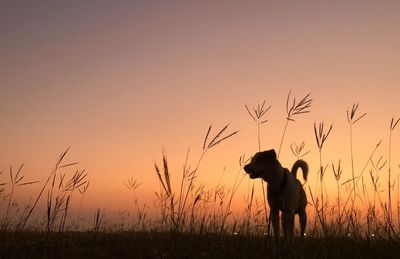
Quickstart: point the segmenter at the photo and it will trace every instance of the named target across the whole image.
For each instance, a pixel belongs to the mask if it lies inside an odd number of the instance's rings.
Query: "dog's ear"
[[[274,160],[276,160],[277,155],[276,154],[275,150],[274,149],[270,149],[272,150],[265,151],[265,154],[270,158]]]
[[[276,159],[277,156],[275,151],[276,150],[272,149],[270,151],[273,158]]]
[[[275,161],[276,159],[276,153],[274,149],[270,149],[272,150],[268,150],[261,153],[262,156],[264,161]]]

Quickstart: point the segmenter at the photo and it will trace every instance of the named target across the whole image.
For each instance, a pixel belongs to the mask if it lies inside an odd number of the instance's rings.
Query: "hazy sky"
[[[178,179],[187,148],[192,147],[191,163],[196,163],[200,153],[204,134],[212,121],[217,130],[230,121],[231,130],[240,130],[239,134],[207,155],[200,169],[199,180],[212,188],[226,166],[222,182],[230,187],[238,169],[237,160],[243,152],[249,155],[258,150],[256,128],[244,108],[245,104],[254,105],[265,100],[272,107],[266,116],[270,121],[262,126],[262,145],[263,149],[278,148],[285,120],[285,101],[290,88],[298,99],[310,91],[313,99],[312,112],[290,124],[283,148],[282,163],[289,167],[294,160],[289,147],[291,143],[304,141],[311,152],[306,158],[310,164],[312,177],[316,177],[318,155],[313,134],[313,123],[321,121],[335,126],[327,142],[324,164],[342,159],[345,166],[349,167],[349,142],[346,112],[354,102],[360,102],[360,111],[369,113],[355,128],[355,149],[358,171],[365,162],[369,153],[380,138],[386,140],[378,153],[387,156],[387,138],[390,119],[400,115],[400,1],[367,1],[0,1],[0,117],[3,123],[0,129],[0,170],[25,163],[24,173],[29,180],[44,180],[62,151],[71,146],[68,162],[80,162],[79,168],[86,168],[91,180],[88,202],[94,207],[125,208],[130,196],[123,184],[130,175],[144,183],[137,191],[150,200],[158,188],[152,164],[160,161],[162,147],[166,150],[173,172],[173,181]],[[399,132],[393,134],[394,166],[400,161]],[[9,181],[6,173],[0,179]],[[241,193],[238,203],[243,201]]]

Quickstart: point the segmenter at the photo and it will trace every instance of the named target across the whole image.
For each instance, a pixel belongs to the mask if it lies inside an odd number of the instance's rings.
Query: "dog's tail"
[[[303,160],[297,160],[293,165],[291,171],[291,172],[297,179],[297,172],[298,168],[301,168],[303,173],[303,178],[306,182],[307,181],[308,171],[309,171],[308,166],[308,164]]]

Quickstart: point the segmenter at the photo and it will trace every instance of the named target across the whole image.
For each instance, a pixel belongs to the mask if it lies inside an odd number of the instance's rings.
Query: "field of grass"
[[[272,255],[272,241],[267,238],[259,236],[207,234],[164,233],[148,231],[147,232],[100,233],[96,236],[89,232],[72,232],[54,233],[50,236],[37,232],[20,233],[16,236],[2,233],[0,239],[0,253],[3,258],[136,258],[265,258]],[[296,240],[296,247],[291,251],[282,250],[281,258],[400,258],[399,242],[388,242],[384,240],[351,239],[343,238],[327,238],[322,240],[318,238],[310,238],[306,240]]]
[[[206,153],[236,135],[237,131],[229,132],[229,124],[215,132],[211,124],[206,132],[202,147],[202,153],[194,165],[190,165],[187,158],[177,185],[172,184],[168,161],[164,153],[161,165],[155,164],[155,176],[159,181],[159,188],[154,197],[154,208],[158,213],[156,218],[148,216],[149,207],[138,202],[137,191],[141,184],[140,179],[130,178],[124,185],[132,192],[135,211],[131,217],[129,226],[119,222],[107,222],[105,212],[99,209],[95,212],[92,223],[82,224],[81,212],[85,207],[85,195],[89,189],[89,181],[85,170],[75,170],[70,174],[60,173],[66,169],[72,168],[78,164],[65,162],[68,151],[63,152],[45,182],[24,181],[23,164],[16,170],[12,167],[0,173],[0,206],[2,213],[0,235],[0,258],[125,258],[247,258],[261,258],[273,255],[273,246],[269,220],[269,210],[265,197],[265,182],[255,180],[249,190],[243,212],[240,216],[232,214],[232,202],[239,187],[247,176],[241,168],[250,160],[244,156],[239,157],[239,169],[234,175],[233,186],[218,186],[213,189],[207,189],[198,181],[199,167],[204,162]],[[400,119],[393,118],[390,122],[389,135],[389,149],[387,155],[376,158],[375,152],[382,142],[377,142],[363,168],[354,168],[353,153],[353,127],[367,115],[358,111],[358,104],[354,104],[347,114],[349,127],[351,158],[351,178],[343,180],[343,169],[340,161],[328,165],[323,163],[324,145],[329,138],[333,125],[326,126],[323,122],[314,124],[315,141],[319,152],[318,181],[305,187],[309,203],[309,213],[306,238],[296,240],[295,248],[287,249],[282,245],[279,255],[284,258],[400,258],[400,219],[399,168],[393,165],[391,150],[391,137]],[[287,129],[310,110],[312,101],[309,94],[298,100],[289,92],[286,103],[286,121],[277,155],[281,153]],[[245,106],[251,120],[255,121],[260,151],[260,127],[267,122],[266,115],[270,107],[264,102],[252,108]],[[29,205],[20,208],[14,197],[15,191],[33,184],[40,185],[38,194]],[[336,197],[328,196],[324,176],[328,173],[333,174],[336,181],[337,190]],[[291,152],[299,160],[308,153],[304,143],[291,145]],[[261,184],[263,201],[256,200],[254,192],[256,184]],[[79,203],[79,210],[71,213],[71,202]],[[46,202],[46,212],[39,211],[38,202]],[[383,173],[388,174],[387,182],[381,181]],[[368,184],[374,192],[365,191]]]

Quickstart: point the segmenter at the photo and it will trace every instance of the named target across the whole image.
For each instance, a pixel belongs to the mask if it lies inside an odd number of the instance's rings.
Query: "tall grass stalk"
[[[397,175],[397,217],[398,229],[398,233],[400,233],[400,164],[398,164],[399,169]]]
[[[245,107],[246,109],[251,118],[256,122],[257,126],[257,132],[258,146],[258,150],[261,151],[261,148],[260,125],[265,123],[269,121],[268,120],[263,118],[264,116],[268,111],[271,107],[271,106],[266,107],[265,105],[266,103],[265,99],[262,104],[258,104],[257,107],[258,108],[252,107],[252,112],[246,104]]]
[[[355,180],[354,163],[353,144],[353,125],[365,116],[368,113],[365,113],[360,116],[356,116],[357,111],[359,104],[357,104],[359,103],[353,104],[351,111],[347,110],[347,120],[349,124],[350,138],[350,149],[351,163],[351,167],[353,187],[352,210],[354,207],[356,196],[356,184]]]
[[[0,206],[2,205],[3,197],[4,199],[5,188],[2,186],[4,186],[8,183],[4,182],[0,182]],[[0,170],[0,175],[2,175],[4,171],[3,169],[1,172]]]
[[[389,212],[387,207],[387,203],[385,203],[382,199],[380,194],[384,191],[380,190],[380,186],[379,182],[381,174],[383,168],[387,163],[387,161],[382,161],[382,155],[376,163],[375,164],[372,160],[372,167],[376,173],[374,177],[371,172],[371,178],[375,194],[375,199],[377,198],[381,209],[383,213],[383,216],[384,220],[381,225],[377,227],[376,231],[380,229],[384,229],[387,237],[391,238],[391,232],[395,230],[391,228],[393,227],[390,223],[389,225],[390,217]],[[379,223],[379,219],[376,218],[376,222]]]
[[[10,166],[9,171],[11,189],[9,194],[8,197],[8,203],[5,214],[2,224],[2,229],[6,231],[9,224],[9,216],[10,216],[14,201],[13,201],[15,188],[21,186],[29,185],[39,182],[37,181],[33,181],[25,182],[21,181],[24,179],[24,175],[20,175],[22,169],[24,165],[25,164],[21,164],[15,175],[13,173],[12,166]]]
[[[133,197],[133,201],[134,209],[136,209],[136,221],[133,222],[132,230],[135,230],[136,227],[141,225],[142,221],[143,220],[145,215],[145,211],[144,211],[146,207],[145,203],[143,208],[141,208],[139,207],[138,200],[136,194],[136,189],[143,184],[136,179],[132,179],[134,178],[132,176],[125,184],[125,185],[131,192]]]
[[[163,149],[162,155],[163,167],[163,173],[161,173],[161,171],[159,167],[156,163],[154,164],[157,175],[162,187],[161,192],[160,190],[159,196],[161,200],[163,209],[167,209],[169,212],[169,216],[175,228],[179,227],[178,226],[177,223],[175,219],[175,205],[174,194],[172,190],[170,179],[170,174],[167,159]],[[166,197],[163,197],[165,193]],[[163,178],[164,175],[164,180]]]
[[[220,229],[220,234],[222,234],[223,233],[227,218],[231,213],[231,206],[233,199],[233,198],[236,193],[246,174],[240,174],[242,170],[243,165],[247,163],[247,162],[250,158],[246,160],[243,154],[239,159],[239,169],[236,175],[230,195],[226,208],[222,215],[222,221]]]
[[[294,96],[292,101],[291,99],[291,90],[290,90],[287,97],[286,102],[286,120],[279,147],[278,151],[277,158],[279,158],[284,139],[287,129],[290,120],[291,121],[295,122],[294,117],[303,114],[309,113],[311,108],[312,100],[310,97],[311,93],[309,93],[298,102],[296,102],[296,98]],[[270,232],[271,220],[271,212],[269,217],[268,224],[267,235],[269,236]]]
[[[344,201],[342,212],[344,212],[350,200],[353,196],[354,191],[354,187],[355,187],[370,163],[372,162],[372,159],[377,150],[380,146],[382,142],[382,140],[380,140],[375,146],[363,167],[360,174],[357,177],[347,180],[340,185],[345,185],[351,182],[352,183],[353,183],[352,187],[350,189],[349,194],[347,197],[345,203]],[[354,212],[354,208],[353,203],[350,211],[353,212]],[[355,183],[354,181],[355,179]]]
[[[321,225],[322,229],[325,236],[326,236],[326,231],[325,224],[326,222],[324,210],[325,205],[324,202],[324,184],[323,180],[325,169],[324,171],[324,167],[322,164],[322,150],[325,142],[331,132],[333,125],[330,126],[327,132],[324,131],[324,123],[320,122],[318,127],[318,131],[317,128],[316,123],[314,123],[314,132],[319,152],[320,175],[320,187],[321,193],[320,191],[321,203],[321,215],[322,213],[321,220],[322,218]]]
[[[341,208],[341,202],[340,183],[340,179],[342,175],[342,172],[341,161],[340,159],[336,168],[332,162],[332,171],[333,171],[336,182],[337,188],[337,210],[336,229],[338,230],[339,234],[340,237],[342,233],[342,227]]]
[[[74,227],[78,230],[79,228],[80,218],[83,205],[84,198],[87,191],[88,190],[90,181],[87,181],[87,182],[82,188],[78,189],[81,195],[81,198],[78,213],[76,221],[76,226]]]
[[[103,211],[102,210],[101,212],[99,207],[96,211],[94,218],[92,231],[93,233],[93,239],[96,239],[99,231],[103,226],[104,216],[104,208]]]
[[[47,211],[46,209],[47,215],[46,233],[48,234],[52,231],[54,223],[55,222],[57,217],[62,209],[62,207],[66,200],[66,193],[62,191],[63,186],[66,174],[60,174],[59,177],[59,181],[57,185],[57,191],[55,195],[54,193],[54,189],[56,185],[56,178],[57,174],[55,173],[53,176],[53,178],[51,186],[48,191],[47,200]],[[54,199],[54,204],[53,202]]]
[[[197,177],[198,169],[206,153],[217,145],[238,133],[238,131],[233,131],[235,132],[225,134],[229,124],[227,124],[212,138],[209,137],[212,129],[212,125],[209,126],[203,142],[203,148],[202,153],[194,169],[192,171],[188,165],[187,167],[188,153],[187,154],[182,177],[178,202],[178,211],[175,210],[175,194],[172,190],[170,180],[170,175],[166,157],[163,152],[163,175],[157,164],[155,164],[155,168],[158,179],[161,185],[161,189],[159,193],[155,193],[160,201],[164,220],[168,210],[170,220],[171,220],[173,226],[173,230],[178,232],[183,230],[190,212],[190,203],[188,206],[188,200],[189,196],[193,191],[195,180]]]
[[[254,185],[253,183],[251,190],[251,192],[248,198],[248,203],[246,213],[247,213],[246,230],[246,234],[249,234],[250,232],[250,225],[252,213],[252,207],[254,199]]]
[[[379,228],[378,223],[379,221],[377,213],[376,206],[377,195],[379,195],[378,187],[379,183],[379,176],[377,172],[375,176],[373,173],[373,171],[371,168],[370,173],[370,178],[372,183],[373,189],[373,198],[370,206],[368,215],[372,218],[371,223],[369,223],[370,227],[371,230],[372,228],[374,232],[378,233]]]
[[[392,137],[392,133],[396,127],[400,119],[395,120],[393,117],[391,120],[390,126],[389,137],[389,150],[388,155],[389,153],[388,164],[388,206],[387,204],[388,210],[388,218],[389,216],[388,224],[391,224],[392,226],[392,202],[391,191],[392,187],[391,178],[391,153]]]
[[[178,212],[180,212],[182,207],[183,192],[185,185],[186,177],[190,172],[190,166],[188,166],[188,163],[190,151],[190,146],[187,151],[185,160],[182,171],[182,175],[181,180],[179,194],[178,208]],[[205,146],[205,142],[203,145],[203,150]],[[209,134],[209,131],[208,130],[207,135]],[[208,129],[210,130],[212,129]]]
[[[49,175],[43,186],[35,200],[31,208],[27,214],[26,218],[24,219],[22,224],[21,226],[21,230],[23,230],[26,225],[26,224],[33,212],[37,205],[39,201],[49,182],[59,169],[67,167],[78,164],[76,163],[72,163],[64,165],[61,165],[62,162],[67,154],[69,150],[69,148],[67,148],[60,156],[56,163],[54,168]]]
[[[256,122],[257,126],[257,128],[258,150],[260,153],[261,149],[260,125],[265,123],[269,120],[263,118],[264,116],[271,107],[271,106],[266,107],[265,105],[266,101],[264,100],[262,104],[258,104],[256,109],[254,106],[252,109],[252,113],[247,105],[244,105],[246,109],[251,118]],[[262,192],[264,209],[265,216],[265,220],[268,221],[268,217],[267,206],[265,191],[264,183],[263,179],[260,179]],[[253,182],[253,188],[252,188],[254,191],[254,184]]]
[[[224,134],[227,129],[229,125],[230,124],[226,124],[208,143],[208,138],[212,128],[211,124],[208,129],[205,137],[203,143],[203,150],[194,170],[188,175],[189,179],[189,183],[185,194],[184,195],[183,203],[182,204],[181,211],[178,212],[178,218],[179,222],[178,226],[180,226],[181,220],[182,222],[184,212],[186,208],[186,204],[189,193],[193,186],[193,181],[197,176],[198,169],[201,162],[204,156],[207,152],[208,151],[225,140],[229,138],[238,133],[238,131],[235,131],[224,136],[223,134]]]
[[[63,191],[67,193],[67,197],[63,211],[63,214],[62,219],[60,223],[59,231],[62,232],[64,231],[66,223],[68,212],[69,212],[70,204],[72,201],[73,194],[75,190],[86,185],[88,181],[87,180],[87,174],[84,168],[82,171],[76,171],[75,173],[66,184],[66,185]]]

